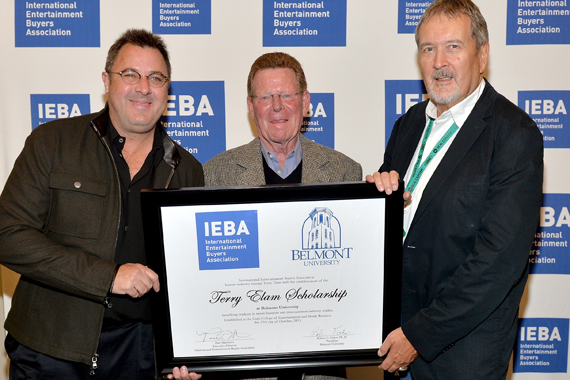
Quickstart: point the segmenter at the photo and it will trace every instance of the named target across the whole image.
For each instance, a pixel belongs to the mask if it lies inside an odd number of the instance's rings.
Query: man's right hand
[[[391,171],[389,172],[376,172],[371,175],[366,175],[366,181],[370,183],[375,183],[377,188],[380,192],[384,192],[388,195],[397,190],[399,186],[399,174],[395,171]],[[403,195],[403,199],[407,202],[411,199],[411,194],[409,191],[405,191]]]
[[[406,337],[400,327],[389,334],[378,351],[378,356],[382,357],[382,356],[387,355],[383,361],[379,368],[385,371],[394,372],[397,370],[403,371],[407,370],[409,365],[418,357],[418,353],[416,350]]]
[[[114,294],[126,294],[134,298],[141,297],[152,289],[157,293],[160,289],[159,279],[157,274],[146,266],[139,264],[127,263],[120,266],[115,278],[111,292]]]

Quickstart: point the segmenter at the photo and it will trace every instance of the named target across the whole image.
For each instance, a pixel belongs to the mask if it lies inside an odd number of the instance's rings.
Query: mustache
[[[433,81],[441,78],[447,78],[445,77],[451,78],[455,78],[455,73],[446,69],[439,69],[434,72],[431,77]]]

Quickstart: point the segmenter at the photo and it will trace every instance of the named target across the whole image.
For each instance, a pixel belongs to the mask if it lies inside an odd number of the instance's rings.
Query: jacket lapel
[[[329,161],[328,157],[322,153],[319,145],[308,139],[301,134],[300,137],[303,153],[302,168],[302,183],[323,183],[330,182],[330,174],[327,172],[326,167],[328,165]]]
[[[266,184],[262,160],[263,159],[260,147],[261,142],[258,138],[254,138],[250,143],[246,144],[242,155],[237,163],[238,169],[235,176],[236,182],[236,186],[258,186]]]
[[[414,158],[414,154],[418,146],[426,124],[425,110],[426,106],[422,106],[420,110],[420,114],[417,118],[413,118],[412,120],[413,125],[408,128],[400,138],[404,141],[409,143],[403,144],[399,144],[401,148],[398,152],[394,153],[400,157],[392,159],[396,164],[392,169],[397,171],[402,179],[404,178],[411,162]]]

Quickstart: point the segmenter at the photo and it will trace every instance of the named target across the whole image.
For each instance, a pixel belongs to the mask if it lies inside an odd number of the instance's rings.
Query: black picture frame
[[[402,267],[403,193],[401,189],[388,196],[378,191],[374,184],[362,182],[346,183],[313,184],[249,187],[213,188],[187,188],[176,190],[144,190],[141,194],[142,210],[148,266],[159,275],[161,291],[152,295],[153,327],[157,374],[171,374],[174,367],[186,366],[192,371],[199,373],[226,371],[243,371],[274,370],[293,368],[378,365],[383,360],[377,356],[377,349],[344,350],[307,352],[294,352],[282,354],[205,356],[198,358],[174,357],[169,300],[169,294],[173,289],[168,289],[161,207],[192,205],[224,205],[269,202],[281,202],[368,199],[385,198],[384,272],[383,277],[384,282],[382,334],[383,340],[393,330],[400,326]]]

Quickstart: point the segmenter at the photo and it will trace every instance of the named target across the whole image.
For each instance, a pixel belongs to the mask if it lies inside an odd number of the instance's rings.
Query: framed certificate
[[[170,373],[173,367],[185,365],[192,371],[200,372],[294,368],[298,367],[372,365],[381,362],[376,353],[386,335],[400,325],[403,206],[401,190],[388,196],[378,191],[373,183],[354,183],[255,187],[245,188],[202,188],[143,191],[142,200],[146,247],[149,265],[160,277],[161,290],[153,296],[153,322],[157,368],[162,374]]]

